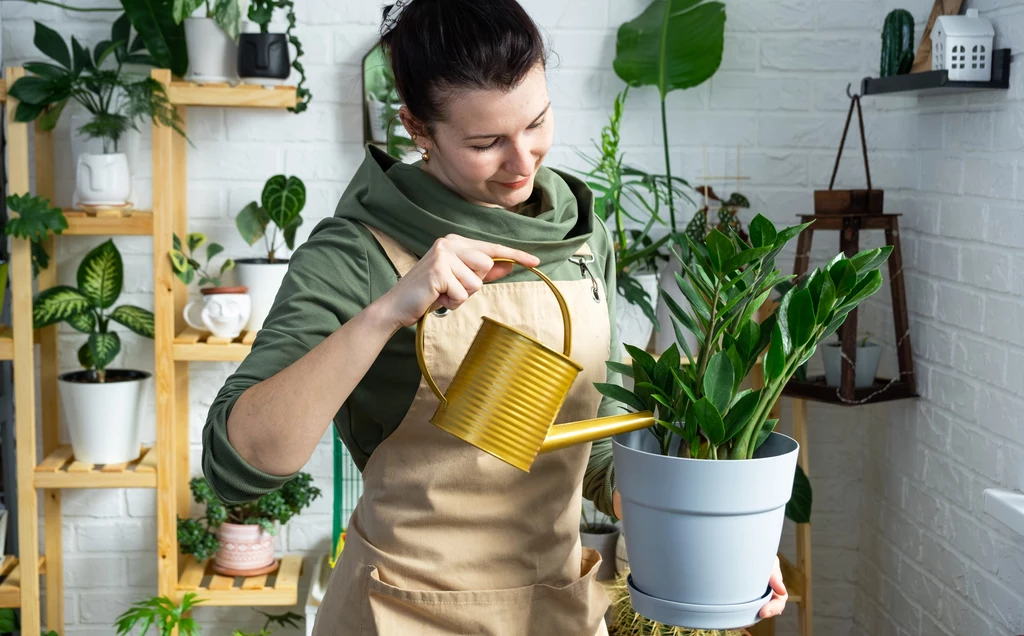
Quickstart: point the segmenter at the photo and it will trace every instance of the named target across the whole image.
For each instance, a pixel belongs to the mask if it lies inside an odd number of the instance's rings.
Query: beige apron
[[[527,475],[428,423],[439,403],[422,378],[413,402],[401,425],[373,452],[363,472],[364,490],[348,526],[345,548],[333,572],[313,628],[315,636],[433,636],[457,634],[469,636],[596,636],[608,634],[603,619],[609,599],[595,577],[601,559],[596,552],[580,547],[581,486],[590,451],[589,443],[539,456]],[[424,347],[427,364],[442,391],[446,389],[486,315],[532,335],[547,345],[561,351],[563,326],[556,299],[544,282],[538,281],[487,284],[456,311],[427,318]],[[592,383],[605,380],[609,346],[609,323],[603,288],[595,302],[593,279],[584,276],[581,280],[555,283],[569,305],[573,323],[572,358],[584,366],[557,419],[558,423],[595,417],[601,400]],[[416,263],[416,258],[395,241],[370,228],[401,277]],[[586,244],[577,255],[591,254]]]

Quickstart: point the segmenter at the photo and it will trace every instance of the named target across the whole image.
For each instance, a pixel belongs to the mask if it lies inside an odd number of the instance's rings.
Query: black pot
[[[290,72],[290,56],[286,35],[282,33],[243,33],[239,35],[238,48],[237,70],[240,77],[254,77],[280,79],[288,79]]]
[[[134,381],[142,381],[152,376],[150,372],[126,369],[107,369],[105,377],[107,383]],[[98,377],[98,373],[94,370],[78,370],[80,371],[68,372],[60,375],[59,380],[66,382],[95,384],[99,384]]]

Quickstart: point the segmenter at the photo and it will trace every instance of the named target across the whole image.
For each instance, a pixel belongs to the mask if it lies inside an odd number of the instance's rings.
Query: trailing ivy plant
[[[139,130],[139,121],[157,122],[185,136],[177,110],[171,105],[162,84],[147,75],[134,75],[123,70],[125,65],[134,64],[156,65],[155,61],[145,50],[145,44],[140,36],[130,38],[131,24],[126,14],[112,24],[110,39],[99,42],[91,51],[72,35],[70,49],[58,33],[39,22],[35,23],[34,43],[41,52],[55,62],[28,62],[24,66],[32,75],[19,78],[9,89],[10,95],[18,100],[15,121],[26,122],[38,120],[43,130],[53,130],[69,100],[75,100],[93,116],[78,129],[86,137],[102,140],[104,153],[117,152],[119,141],[129,130]]]
[[[190,614],[196,605],[203,602],[195,593],[188,592],[183,596],[180,606],[165,596],[152,597],[135,603],[117,618],[115,624],[117,636],[126,636],[137,632],[138,636],[146,636],[151,626],[155,629],[157,636],[170,636],[175,633],[181,636],[199,636],[200,628]]]
[[[236,216],[236,226],[244,240],[251,246],[263,237],[269,263],[276,263],[276,251],[281,248],[278,239],[279,231],[289,251],[294,249],[296,232],[303,222],[300,214],[306,202],[306,187],[300,178],[276,175],[267,180],[262,192],[260,204],[254,201],[245,206]],[[267,236],[267,228],[272,222],[274,227],[271,235]]]
[[[77,331],[88,334],[88,341],[78,350],[78,360],[86,370],[95,372],[96,382],[106,382],[106,368],[120,352],[121,342],[117,332],[110,330],[111,321],[121,324],[137,334],[150,338],[154,338],[154,318],[151,311],[131,305],[121,305],[111,310],[121,293],[123,281],[123,263],[121,255],[112,240],[108,240],[86,254],[77,271],[77,287],[59,285],[42,290],[33,300],[33,327],[37,329],[65,321]]]
[[[169,255],[173,270],[178,278],[186,285],[190,285],[198,273],[199,279],[198,284],[201,288],[205,286],[221,287],[221,276],[235,266],[233,259],[225,259],[216,273],[210,270],[210,264],[213,258],[225,250],[217,243],[209,242],[205,234],[199,233],[189,233],[187,237],[187,254],[180,239],[175,233],[173,237],[173,248]],[[203,244],[207,244],[205,268],[198,260],[196,252]]]
[[[268,33],[274,9],[286,9],[286,17],[288,24],[285,34],[287,39],[297,50],[291,66],[300,74],[300,80],[297,87],[297,103],[295,107],[289,107],[289,111],[299,113],[306,110],[311,99],[311,92],[305,85],[307,81],[303,65],[299,60],[305,54],[301,41],[293,32],[296,24],[296,19],[293,0],[251,0],[248,11],[248,19],[258,25],[261,33]]]
[[[180,24],[194,13],[199,8],[205,6],[205,17],[214,20],[221,29],[233,40],[237,40],[240,32],[241,22],[241,8],[238,0],[209,0],[173,0],[173,19],[176,24]]]
[[[214,532],[224,523],[259,525],[270,534],[275,534],[275,521],[284,525],[321,495],[320,489],[313,485],[311,475],[301,472],[278,490],[267,494],[252,502],[226,505],[218,498],[205,478],[198,477],[189,482],[194,501],[206,505],[206,513],[202,519],[178,519],[178,540],[181,552],[193,555],[199,562],[214,557],[220,546]]]
[[[68,222],[61,209],[52,206],[49,199],[35,195],[23,194],[25,195],[14,194],[7,197],[7,207],[18,215],[8,218],[5,228],[5,233],[10,236],[31,241],[31,255],[33,276],[38,275],[39,271],[46,269],[49,264],[49,256],[43,244],[50,233],[61,234],[63,230],[68,228]]]
[[[879,289],[883,281],[878,268],[890,256],[891,246],[864,251],[848,259],[842,253],[785,292],[775,313],[759,324],[753,317],[778,284],[792,278],[775,269],[775,260],[785,246],[810,224],[777,230],[769,220],[759,214],[751,221],[749,242],[734,232],[711,231],[704,245],[686,237],[693,257],[692,265],[677,255],[683,272],[677,276],[677,286],[693,307],[688,314],[663,289],[662,296],[671,311],[678,341],[657,359],[639,348],[628,347],[632,365],[608,362],[609,369],[634,378],[633,391],[608,383],[596,384],[600,392],[636,411],[655,411],[657,424],[651,428],[663,454],[702,459],[749,459],[774,429],[777,420],[768,419],[770,411],[790,378],[813,354],[817,345],[837,331],[849,313]],[[763,353],[764,387],[740,390],[741,385]],[[693,332],[699,344],[698,352],[689,351],[682,330]]]

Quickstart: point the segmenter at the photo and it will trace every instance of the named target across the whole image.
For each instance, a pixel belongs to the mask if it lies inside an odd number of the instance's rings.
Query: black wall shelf
[[[1009,89],[1011,53],[1010,49],[993,50],[991,81],[950,81],[946,70],[933,71],[877,78],[866,77],[861,81],[861,96],[893,94],[908,96],[946,95],[993,89]]]

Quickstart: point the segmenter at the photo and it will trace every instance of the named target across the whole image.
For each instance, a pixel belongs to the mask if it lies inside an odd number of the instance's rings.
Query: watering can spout
[[[586,420],[552,426],[540,449],[540,454],[555,451],[578,444],[590,442],[628,432],[648,428],[655,423],[653,413],[646,411]]]

